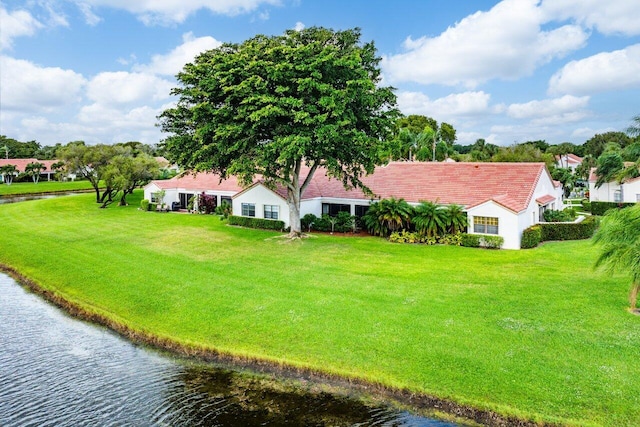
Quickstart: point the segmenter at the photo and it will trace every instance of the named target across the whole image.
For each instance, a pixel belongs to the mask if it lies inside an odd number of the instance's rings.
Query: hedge
[[[542,233],[542,241],[559,240],[577,240],[588,239],[592,237],[595,231],[597,224],[597,219],[591,216],[585,218],[582,222],[576,223],[544,223],[540,224]]]
[[[231,225],[236,225],[251,228],[263,229],[280,231],[284,230],[285,226],[283,221],[279,220],[275,220],[258,218],[238,216],[232,216],[234,215],[228,217],[228,223]]]
[[[140,204],[141,210],[145,211],[149,211],[150,207],[150,201],[147,199],[142,199]]]
[[[619,209],[635,205],[635,203],[625,203],[607,202],[591,201],[591,214],[601,216],[611,209]]]
[[[524,249],[536,247],[540,243],[544,241],[561,240],[579,240],[588,239],[592,237],[597,227],[598,221],[596,217],[590,216],[585,218],[582,222],[576,223],[541,223],[528,228],[523,231],[521,243],[521,248]]]
[[[477,234],[461,233],[460,236],[460,245],[466,247],[482,247],[492,249],[497,249],[501,248],[504,243],[504,238],[500,236],[482,235]]]
[[[525,249],[537,247],[542,240],[542,229],[540,225],[534,225],[524,230],[521,241],[521,248]]]

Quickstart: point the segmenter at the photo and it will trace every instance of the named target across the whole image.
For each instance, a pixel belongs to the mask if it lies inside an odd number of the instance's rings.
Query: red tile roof
[[[0,167],[6,165],[15,165],[19,172],[24,172],[26,167],[30,163],[41,163],[45,165],[46,169],[40,173],[54,173],[50,166],[54,163],[58,162],[58,160],[40,160],[33,158],[26,159],[0,159]]]
[[[561,157],[563,158],[563,162],[565,161],[569,164],[577,164],[575,165],[582,163],[583,159],[583,158],[576,155],[572,153],[567,153],[569,154],[563,154],[562,156],[556,155],[555,157],[556,161],[560,161]]]
[[[548,174],[544,163],[444,163],[422,162],[393,162],[385,166],[377,167],[372,175],[363,178],[363,182],[373,191],[377,198],[404,198],[407,202],[434,201],[444,204],[459,204],[468,208],[492,200],[516,212],[526,209],[531,198],[536,185],[542,173]],[[303,199],[319,197],[330,197],[360,199],[370,199],[360,190],[345,190],[341,182],[334,179],[329,179],[324,172],[319,170],[304,194]]]
[[[536,198],[536,202],[541,205],[545,205],[556,200],[556,197],[551,195],[547,195]]]
[[[188,190],[202,192],[200,191],[213,190],[235,192],[240,192],[243,188],[238,182],[235,177],[230,177],[226,180],[220,181],[220,176],[212,173],[199,173],[195,174],[185,174],[177,176],[168,180],[151,181],[161,189],[166,189],[181,188]]]
[[[393,162],[385,166],[377,167],[373,174],[363,178],[364,184],[375,194],[375,198],[403,198],[409,202],[432,201],[444,204],[459,204],[469,208],[491,200],[517,213],[526,209],[531,199],[537,183],[543,173],[549,176],[544,163],[469,163]],[[243,190],[234,177],[221,182],[218,175],[207,173],[201,173],[194,175],[187,175],[163,181],[153,181],[160,189],[181,188],[194,191],[214,190],[239,192]],[[341,181],[328,177],[325,169],[318,169],[303,195],[302,200],[323,197],[369,200],[372,198],[359,189],[346,190]],[[286,199],[286,187],[276,185],[275,192]],[[307,168],[302,175],[309,173]],[[259,176],[255,182],[260,182]]]

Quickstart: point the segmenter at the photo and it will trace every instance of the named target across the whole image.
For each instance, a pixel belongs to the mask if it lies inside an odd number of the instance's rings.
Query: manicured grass
[[[496,251],[456,247],[391,244],[379,238],[324,236],[286,243],[275,233],[229,227],[214,216],[170,214],[138,211],[135,207],[141,196],[139,190],[127,208],[98,209],[91,194],[0,206],[0,262],[13,266],[45,287],[100,313],[106,313],[131,327],[179,341],[377,382],[525,418],[574,425],[640,426],[640,318],[626,312],[629,278],[594,271],[592,267],[598,250],[588,241],[548,243],[534,250]]]
[[[8,195],[43,193],[85,190],[92,190],[93,188],[90,182],[85,180],[86,181],[70,181],[66,182],[50,181],[40,181],[38,184],[30,182],[13,183],[10,185],[0,184],[0,197]]]

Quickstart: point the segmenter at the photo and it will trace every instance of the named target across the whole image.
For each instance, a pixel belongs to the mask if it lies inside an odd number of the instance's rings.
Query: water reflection
[[[0,426],[249,426],[268,425],[315,426],[416,426],[443,427],[452,425],[384,408],[369,407],[357,401],[334,395],[293,389],[291,385],[194,362],[168,357],[134,345],[106,330],[68,317],[36,296],[28,293],[7,276],[0,273]]]
[[[72,195],[83,194],[82,192],[66,192],[62,193],[40,194],[18,196],[14,196],[10,195],[0,196],[0,204],[4,204],[20,202],[33,200],[46,199]]]

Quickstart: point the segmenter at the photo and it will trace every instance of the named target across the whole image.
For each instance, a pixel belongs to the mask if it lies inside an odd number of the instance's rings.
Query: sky
[[[279,35],[287,30],[319,26],[335,29],[361,28],[363,42],[373,41],[381,58],[382,85],[395,87],[401,113],[425,115],[455,126],[459,144],[471,144],[479,138],[501,146],[533,140],[581,144],[599,132],[624,131],[640,112],[640,5],[636,0],[472,0],[162,0],[0,0],[0,134],[22,141],[35,140],[45,146],[82,140],[89,144],[135,141],[157,145],[165,136],[157,126],[157,115],[177,102],[169,93],[177,84],[174,76],[199,53],[227,42],[239,43],[258,34]]]

